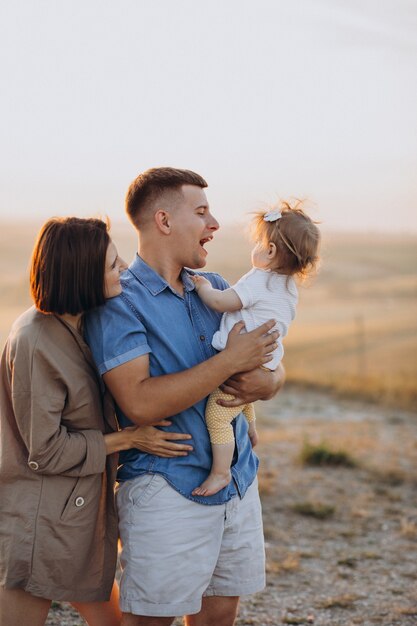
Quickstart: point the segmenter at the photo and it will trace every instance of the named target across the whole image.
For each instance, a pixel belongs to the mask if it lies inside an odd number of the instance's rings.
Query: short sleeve
[[[248,308],[254,305],[257,300],[257,295],[259,296],[260,291],[259,278],[258,274],[252,270],[243,276],[231,287],[238,295],[242,303],[242,308]]]
[[[85,335],[97,367],[101,375],[127,362],[151,352],[147,339],[147,333],[138,313],[126,295],[122,294],[114,298],[109,299],[105,305],[87,314],[85,322]]]

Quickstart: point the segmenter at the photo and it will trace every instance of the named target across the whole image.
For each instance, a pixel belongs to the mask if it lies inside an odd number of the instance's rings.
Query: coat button
[[[33,470],[38,470],[39,468],[39,467],[38,463],[34,461],[30,461],[28,464],[29,467]]]
[[[77,497],[75,501],[75,505],[76,507],[80,507],[84,505],[85,501],[83,497]]]
[[[200,339],[201,341],[205,341],[205,336],[204,335],[200,335]]]

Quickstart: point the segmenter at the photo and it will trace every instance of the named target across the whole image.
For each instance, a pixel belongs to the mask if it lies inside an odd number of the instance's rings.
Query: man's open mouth
[[[209,242],[213,239],[213,236],[209,236],[209,237],[201,239],[200,242],[201,247],[204,249],[204,245]]]

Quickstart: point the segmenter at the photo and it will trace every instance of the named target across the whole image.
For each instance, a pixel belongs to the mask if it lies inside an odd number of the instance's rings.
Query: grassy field
[[[321,386],[352,395],[360,395],[406,408],[415,408],[417,403],[417,236],[392,237],[370,234],[326,234],[322,248],[322,265],[317,276],[300,287],[300,302],[296,319],[285,342],[285,363],[289,380],[308,385]],[[0,254],[1,264],[0,289],[0,340],[3,345],[13,319],[30,304],[27,283],[27,270],[30,253],[39,224],[16,224],[3,222],[0,226]],[[231,283],[250,268],[250,243],[244,238],[243,227],[223,228],[210,245],[208,269],[221,272]],[[135,252],[135,236],[128,226],[115,225],[113,229],[114,238],[124,259],[130,260]]]

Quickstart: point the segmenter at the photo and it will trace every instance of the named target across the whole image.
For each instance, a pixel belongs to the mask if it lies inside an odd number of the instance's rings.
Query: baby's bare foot
[[[229,470],[227,473],[215,473],[211,472],[207,479],[197,488],[193,490],[192,495],[208,496],[212,495],[216,493],[228,485],[231,479],[231,474]]]

